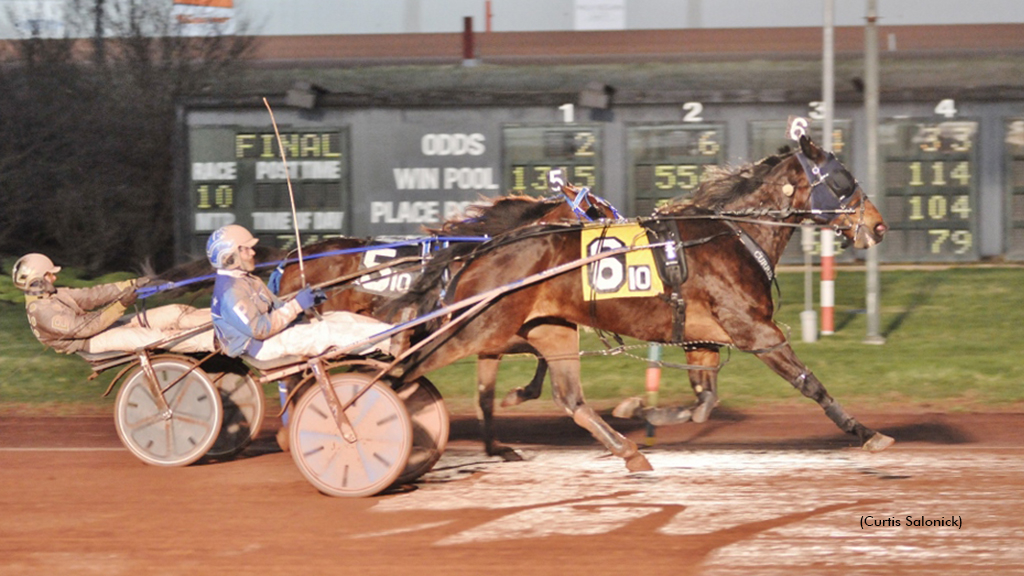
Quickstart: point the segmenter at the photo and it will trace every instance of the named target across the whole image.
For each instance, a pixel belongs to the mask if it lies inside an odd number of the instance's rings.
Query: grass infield
[[[882,270],[881,277],[881,329],[885,344],[865,345],[866,319],[864,314],[865,276],[862,271],[840,268],[836,283],[836,333],[813,343],[802,343],[799,317],[804,301],[802,272],[780,273],[781,305],[775,319],[791,328],[791,339],[797,353],[834,396],[848,406],[949,410],[1016,410],[1024,406],[1024,290],[1024,267],[959,267],[955,268]],[[0,281],[0,415],[31,414],[37,415],[110,414],[114,397],[100,397],[116,370],[110,371],[89,382],[90,369],[83,360],[42,349],[29,330],[21,299],[6,273]],[[810,402],[753,356],[733,350],[722,354],[727,361],[718,376],[722,405],[746,408]],[[629,339],[627,354],[583,358],[583,386],[588,401],[605,409],[625,397],[644,394],[647,347]],[[470,358],[429,375],[453,412],[469,411],[474,401],[475,361]],[[501,366],[497,397],[528,382],[536,365],[532,356],[508,356]],[[693,397],[685,373],[668,367],[662,371],[659,399],[661,404],[690,403]],[[542,400],[508,410],[554,410],[547,381]],[[594,333],[585,329],[581,337],[581,349],[592,352],[605,349]],[[685,363],[681,350],[665,346],[663,361]],[[71,270],[61,273],[61,285],[88,285]],[[271,409],[276,409],[276,386],[265,387]],[[95,283],[124,278],[125,274],[95,279]],[[4,261],[5,272],[12,262]]]

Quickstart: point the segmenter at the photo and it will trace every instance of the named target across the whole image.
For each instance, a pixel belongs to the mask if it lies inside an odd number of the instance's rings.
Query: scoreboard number
[[[826,107],[826,103],[821,101],[811,101],[809,105],[808,117],[813,120],[825,120],[827,110]]]
[[[679,124],[636,126],[627,129],[627,144],[630,161],[628,184],[634,212],[639,215],[647,215],[660,206],[676,198],[689,196],[697,190],[709,170],[725,163],[725,126],[718,124]]]
[[[934,110],[935,114],[943,116],[947,118],[952,118],[956,116],[957,112],[954,99],[942,99],[936,106]]]
[[[574,104],[570,103],[567,103],[559,106],[559,110],[563,112],[563,122],[568,124],[574,122]]]
[[[703,122],[702,114],[704,107],[702,103],[698,102],[688,102],[683,104],[682,108],[685,113],[682,119],[683,122],[696,123]]]
[[[214,209],[231,209],[234,205],[234,186],[230,184],[202,183],[197,185],[196,190],[197,195],[195,207],[199,210]]]
[[[977,161],[977,144],[978,122],[966,120],[901,119],[884,122],[880,127],[882,146],[885,200],[883,212],[891,229],[881,247],[888,261],[955,261],[976,259],[978,252],[975,240],[977,225],[976,201],[978,192]],[[937,114],[948,117],[956,115],[955,103],[950,98],[939,103],[935,110]]]
[[[514,193],[538,196],[548,194],[553,186],[551,171],[562,169],[560,177],[564,183],[596,189],[600,184],[601,136],[600,127],[580,124],[566,125],[534,126],[510,126],[503,129],[503,188]]]

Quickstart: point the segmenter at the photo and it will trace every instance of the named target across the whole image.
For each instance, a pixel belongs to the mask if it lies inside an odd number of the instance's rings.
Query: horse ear
[[[802,153],[809,159],[816,163],[820,163],[824,160],[825,156],[824,152],[819,147],[815,145],[807,135],[805,134],[800,136],[799,143]]]

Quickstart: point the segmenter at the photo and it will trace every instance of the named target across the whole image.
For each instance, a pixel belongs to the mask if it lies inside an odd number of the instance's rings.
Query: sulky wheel
[[[400,484],[409,483],[430,471],[443,454],[449,438],[450,424],[449,415],[441,395],[434,385],[424,377],[399,389],[397,393],[404,402],[412,421],[413,433],[413,447],[405,469],[395,482]]]
[[[148,464],[159,466],[183,466],[193,463],[207,453],[216,440],[221,427],[223,416],[219,393],[205,372],[197,368],[193,370],[194,363],[186,358],[165,356],[155,358],[150,362],[168,408],[162,411],[158,399],[153,393],[145,370],[139,365],[127,375],[115,402],[115,427],[122,442],[133,454]]]
[[[412,446],[412,424],[404,403],[385,383],[377,382],[344,412],[356,433],[356,441],[350,442],[342,437],[323,392],[315,382],[294,406],[291,412],[289,425],[291,454],[302,474],[320,491],[332,496],[358,497],[374,495],[391,486],[405,469]],[[357,373],[337,373],[330,375],[331,384],[342,404],[346,403],[372,379],[368,375]]]
[[[255,438],[259,432],[265,415],[265,400],[262,388],[249,373],[241,374],[233,372],[208,373],[219,392],[224,415],[220,432],[214,444],[207,453],[206,457],[219,460],[232,458],[243,451]]]

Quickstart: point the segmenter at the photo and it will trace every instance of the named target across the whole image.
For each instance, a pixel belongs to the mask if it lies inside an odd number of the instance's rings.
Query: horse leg
[[[717,389],[717,368],[719,361],[719,353],[717,349],[700,348],[687,351],[687,360],[690,365],[712,368],[716,370],[692,369],[688,370],[690,383],[698,400],[696,404],[691,407],[674,406],[664,407],[645,406],[643,397],[639,396],[626,399],[618,404],[613,411],[613,415],[620,418],[640,418],[654,426],[660,426],[684,423],[691,420],[697,423],[705,422],[718,402]]]
[[[514,448],[501,444],[496,440],[493,413],[495,390],[500,357],[496,355],[479,355],[477,362],[477,385],[476,389],[477,413],[482,439],[486,453],[490,456],[500,456],[506,461],[523,461],[522,457]]]
[[[518,387],[510,391],[501,402],[502,407],[514,406],[529,400],[533,400],[539,398],[541,394],[544,380],[547,374],[548,368],[547,362],[542,358],[538,358],[537,368],[534,375],[530,383],[525,387]]]
[[[857,436],[866,450],[876,452],[883,450],[894,443],[894,439],[864,426],[842,408],[828,393],[823,385],[797,357],[789,345],[785,344],[778,349],[756,354],[758,358],[789,382],[805,396],[814,400],[821,406],[827,416],[843,431]]]
[[[689,369],[689,378],[693,391],[699,400],[692,410],[692,420],[696,423],[706,422],[712,411],[718,405],[717,386],[717,371],[720,355],[717,349],[700,348],[687,351],[687,362],[691,365],[706,367],[716,369]]]
[[[547,361],[551,375],[553,395],[556,403],[570,415],[576,424],[587,430],[613,454],[624,459],[627,468],[631,471],[644,471],[653,469],[645,456],[639,452],[637,445],[613,429],[589,406],[585,403],[581,385],[578,334],[575,326],[548,324],[541,324],[530,328],[527,336],[529,341]]]

